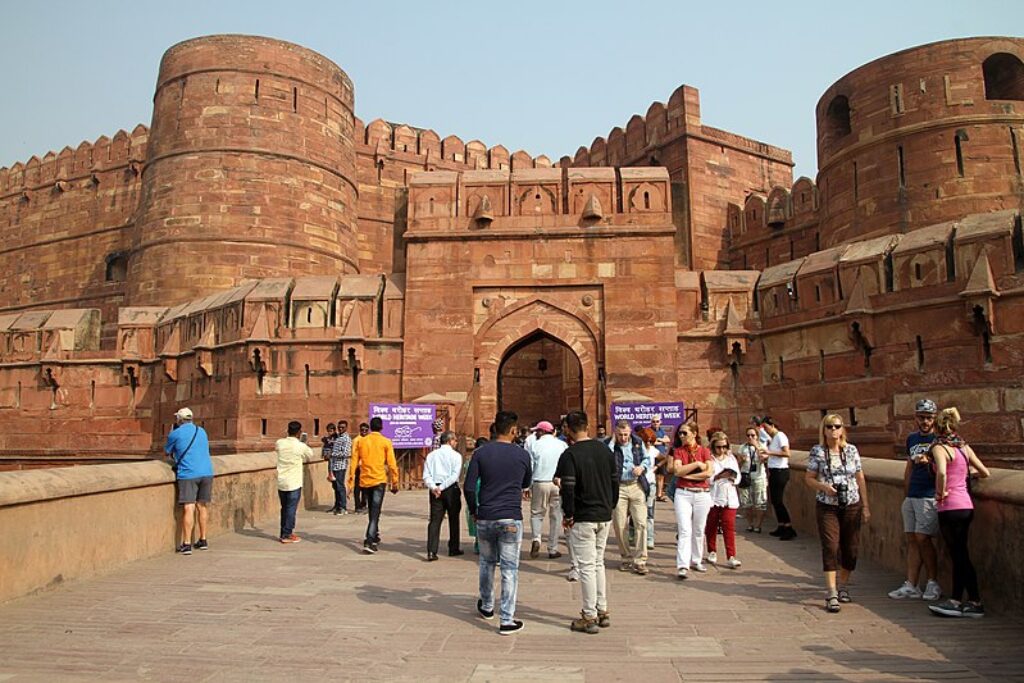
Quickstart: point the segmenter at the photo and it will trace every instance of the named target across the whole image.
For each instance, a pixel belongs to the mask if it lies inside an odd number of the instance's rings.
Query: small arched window
[[[848,98],[844,95],[837,95],[829,104],[826,113],[826,133],[832,139],[836,139],[847,135],[851,132],[850,109]]]
[[[995,53],[982,62],[985,87],[985,95],[987,100],[1024,100],[1024,64],[1017,56],[1007,53]]]
[[[118,252],[110,254],[106,257],[105,272],[105,282],[124,282],[127,278],[128,262],[128,258],[126,254]]]

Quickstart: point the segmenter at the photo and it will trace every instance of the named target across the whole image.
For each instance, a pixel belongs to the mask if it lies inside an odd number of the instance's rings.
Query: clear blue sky
[[[815,175],[814,107],[820,94],[843,74],[870,60],[907,47],[953,37],[1024,33],[1024,0],[799,2],[562,1],[472,2],[298,2],[232,1],[116,2],[112,0],[34,2],[6,0],[0,26],[0,167],[150,121],[152,97],[160,56],[169,45],[194,36],[216,33],[258,34],[294,41],[324,54],[345,69],[355,83],[357,114],[366,121],[381,117],[485,142],[558,158],[607,133],[684,83],[700,88],[704,123],[793,150],[797,175]]]

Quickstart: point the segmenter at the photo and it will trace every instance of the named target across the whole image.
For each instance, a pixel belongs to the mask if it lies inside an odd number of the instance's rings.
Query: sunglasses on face
[[[726,445],[715,445],[714,448],[716,450],[727,450],[730,448],[728,444],[724,444]]]
[[[679,432],[681,436],[687,436],[691,434],[691,432],[684,430],[682,430]]]
[[[829,424],[824,426],[827,429],[834,430],[838,430],[843,428],[843,425],[839,424]]]

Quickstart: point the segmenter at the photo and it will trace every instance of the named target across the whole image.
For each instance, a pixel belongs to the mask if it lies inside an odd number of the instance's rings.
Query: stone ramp
[[[1024,621],[991,614],[978,622],[934,618],[921,603],[894,602],[884,596],[901,578],[867,565],[858,570],[852,591],[856,601],[836,616],[823,612],[817,539],[803,535],[792,543],[740,533],[741,570],[714,569],[681,583],[674,578],[674,525],[670,505],[659,505],[651,575],[644,577],[618,572],[617,545],[610,543],[608,581],[613,626],[595,635],[570,633],[567,621],[579,611],[579,586],[563,580],[567,559],[522,561],[517,616],[527,622],[524,632],[504,638],[474,613],[478,570],[468,542],[466,556],[425,563],[426,493],[404,492],[386,497],[380,554],[366,557],[359,552],[366,516],[337,517],[316,511],[300,511],[298,530],[304,542],[290,547],[276,543],[276,523],[213,539],[213,549],[186,557],[169,555],[139,562],[105,577],[73,583],[0,605],[0,680],[316,681],[321,680],[510,681],[746,681],[1024,680],[1024,658],[1020,653]]]

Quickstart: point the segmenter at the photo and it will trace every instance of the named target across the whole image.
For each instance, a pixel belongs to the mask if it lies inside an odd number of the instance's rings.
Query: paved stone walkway
[[[169,555],[137,563],[114,573],[0,605],[0,681],[45,680],[225,680],[606,681],[701,681],[1024,680],[1024,621],[990,615],[976,622],[932,617],[922,602],[899,603],[884,597],[900,577],[866,566],[856,572],[855,601],[836,616],[822,611],[817,540],[803,536],[791,543],[742,534],[738,552],[745,565],[739,570],[715,569],[681,583],[674,578],[672,507],[659,506],[651,575],[644,577],[617,572],[617,551],[609,552],[609,592],[613,626],[595,635],[570,633],[567,621],[579,611],[579,587],[564,580],[565,559],[522,561],[517,616],[527,622],[524,632],[504,638],[475,614],[476,560],[471,551],[464,557],[424,563],[426,493],[406,491],[385,500],[382,552],[370,557],[358,552],[366,518],[305,511],[299,515],[300,545],[279,545],[273,521],[257,529],[213,539],[213,549],[188,557]]]

